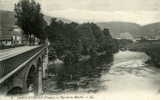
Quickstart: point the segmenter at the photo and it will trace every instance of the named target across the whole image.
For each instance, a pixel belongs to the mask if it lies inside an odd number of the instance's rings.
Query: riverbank
[[[160,68],[160,47],[154,47],[156,48],[151,48],[146,51],[145,51],[148,56],[150,56],[150,58],[147,62],[147,63],[152,64]]]
[[[143,41],[135,43],[134,42],[131,46],[130,44],[129,50],[132,51],[136,51],[145,52],[150,58],[147,62],[147,63],[152,64],[158,67],[160,67],[160,40],[151,41],[149,40],[145,40],[147,41]]]

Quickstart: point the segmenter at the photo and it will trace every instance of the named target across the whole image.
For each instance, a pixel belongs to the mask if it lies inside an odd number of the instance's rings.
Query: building
[[[14,26],[11,32],[12,41],[12,45],[22,45],[23,43],[23,38],[24,38],[23,34],[23,30],[17,26]]]
[[[31,36],[32,40],[30,41],[29,40],[27,35],[26,37],[25,33],[24,35],[22,29],[19,27],[15,25],[16,20],[15,15],[13,12],[7,11],[0,11],[0,47],[3,46],[7,46],[22,45],[30,45],[30,43],[28,42],[32,42],[33,45],[36,45],[40,43],[40,40],[34,36]]]
[[[12,36],[10,35],[11,31],[12,30],[8,28],[4,28],[2,29],[1,27],[0,32],[0,45],[8,46],[11,45],[12,40]]]
[[[14,15],[12,16],[10,16],[10,12],[1,11],[0,14],[0,45],[11,45],[12,37],[10,34],[12,30],[12,26],[14,25],[14,21],[13,18],[14,20]]]
[[[23,43],[23,33],[22,29],[15,25],[16,26],[10,27],[6,27],[0,28],[0,45],[3,46],[9,46],[22,45]]]
[[[16,19],[14,13],[13,13],[9,11],[0,11],[0,46],[7,46],[18,45],[22,44],[23,32],[19,27],[15,25]]]

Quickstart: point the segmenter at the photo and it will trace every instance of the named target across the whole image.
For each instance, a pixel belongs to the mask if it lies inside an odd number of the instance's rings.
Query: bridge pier
[[[38,70],[38,82],[37,86],[38,84],[38,89],[37,94],[39,95],[43,93],[43,82],[42,77],[43,79],[42,74],[43,73],[42,70],[43,72],[42,67],[39,67]]]
[[[43,59],[43,79],[45,79],[47,75],[46,76],[46,72],[48,65],[48,47],[46,50],[46,53],[42,59]]]

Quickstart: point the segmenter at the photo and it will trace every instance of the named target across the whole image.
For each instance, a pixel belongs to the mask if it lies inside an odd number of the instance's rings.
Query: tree
[[[103,52],[104,51],[104,47],[106,43],[105,39],[105,35],[104,34],[100,28],[100,26],[99,28],[96,24],[92,23],[90,24],[92,29],[92,33],[96,39],[96,41],[98,45],[97,51],[99,52]]]
[[[105,37],[105,44],[104,48],[106,52],[111,53],[113,53],[118,52],[119,46],[118,48],[118,43],[116,39],[113,39],[109,31],[109,29],[105,29],[104,28],[103,33]]]
[[[46,38],[46,36],[44,32],[44,27],[45,29],[46,24],[45,20],[43,18],[43,14],[41,12],[41,8],[39,3],[37,3],[33,0],[22,0],[16,4],[15,5],[15,10],[16,14],[15,17],[17,18],[17,22],[16,23],[19,27],[23,29],[24,33],[27,37],[27,40],[28,38],[30,45],[31,43],[31,38],[32,38],[31,36],[33,35],[40,39],[42,39]]]
[[[86,23],[79,25],[76,30],[77,30],[78,35],[79,33],[79,38],[81,43],[83,47],[83,54],[87,54],[91,52],[95,52],[98,46],[95,36],[94,36],[92,28],[90,23]]]
[[[56,18],[52,18],[51,21],[50,25],[47,26],[46,31],[48,33],[48,37],[51,42],[52,45],[51,45],[54,49],[56,53],[56,55],[59,59],[63,60],[65,64],[71,64],[76,62],[76,60],[77,62],[81,51],[81,46],[79,40],[79,35],[77,34],[76,27],[79,25],[76,23],[70,23],[68,24],[58,20]]]

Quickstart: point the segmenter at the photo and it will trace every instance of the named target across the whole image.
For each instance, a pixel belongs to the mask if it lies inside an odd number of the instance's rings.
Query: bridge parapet
[[[0,60],[0,85],[6,81],[10,79],[10,77],[15,76],[13,75],[17,74],[18,71],[18,74],[21,69],[26,69],[23,67],[26,67],[26,65],[36,59],[38,59],[36,58],[40,55],[45,57],[46,54],[44,53],[47,53],[47,47],[43,45],[44,46],[39,46],[35,48],[30,50],[17,55],[3,60]],[[46,64],[42,64],[43,67],[45,65],[46,67]]]

